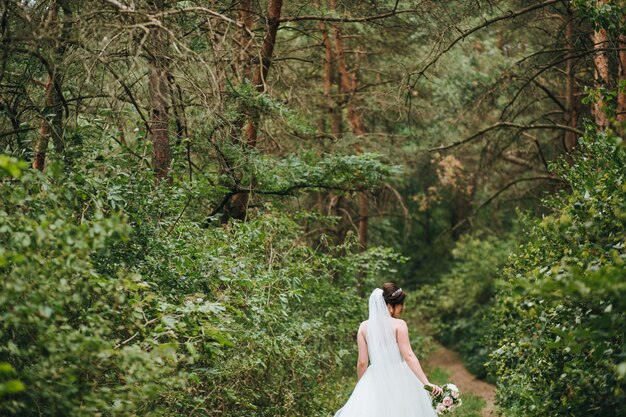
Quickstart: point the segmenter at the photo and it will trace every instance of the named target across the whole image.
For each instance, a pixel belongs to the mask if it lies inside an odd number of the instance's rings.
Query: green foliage
[[[466,235],[458,241],[453,252],[454,261],[450,272],[442,277],[436,284],[426,287],[420,294],[420,302],[427,317],[434,323],[437,337],[445,345],[453,347],[461,353],[469,370],[482,379],[488,375],[484,366],[488,359],[489,350],[484,340],[490,329],[485,320],[485,314],[492,305],[495,282],[499,271],[516,245],[516,234],[512,233],[504,237],[498,237],[479,232],[472,235]]]
[[[377,248],[356,254],[353,235],[338,246],[323,238],[314,249],[302,236],[302,227],[292,218],[266,207],[247,222],[203,228],[203,215],[194,211],[219,190],[203,181],[155,188],[150,174],[124,159],[99,156],[69,171],[50,164],[47,177],[14,160],[1,160],[9,180],[0,183],[0,241],[0,274],[0,355],[14,371],[2,364],[0,415],[65,415],[69,416],[116,415],[207,415],[218,410],[225,416],[323,416],[335,411],[345,399],[346,378],[354,373],[354,332],[365,315],[366,303],[355,293],[360,273],[369,288],[398,258],[388,250]]]
[[[231,100],[229,113],[239,119],[243,114],[249,114],[258,117],[261,115],[272,116],[279,119],[281,123],[287,128],[305,134],[312,134],[316,132],[315,128],[311,125],[310,120],[305,119],[304,117],[278,100],[272,98],[268,95],[257,91],[249,80],[245,80],[243,83],[236,85],[229,83],[227,91]]]
[[[383,243],[412,258],[398,269],[405,288],[417,287],[437,325],[438,338],[462,352],[470,368],[481,376],[491,340],[504,410],[515,415],[617,413],[609,408],[622,399],[626,367],[619,325],[623,327],[623,189],[619,192],[623,163],[607,137],[598,136],[571,172],[562,167],[575,192],[549,203],[554,213],[540,225],[526,219],[532,241],[510,262],[505,260],[516,244],[514,213],[520,209],[543,213],[537,197],[558,187],[544,168],[564,152],[556,128],[580,126],[585,109],[573,113],[563,66],[573,63],[577,85],[596,85],[588,40],[595,29],[607,28],[610,77],[623,92],[626,85],[618,80],[616,36],[623,32],[624,1],[585,0],[550,3],[518,15],[531,2],[417,1],[342,2],[335,7],[314,2],[285,2],[271,60],[263,56],[269,46],[267,2],[252,2],[248,23],[237,2],[223,3],[214,11],[191,2],[167,2],[157,14],[143,1],[130,11],[112,1],[95,8],[91,2],[18,2],[2,2],[4,51],[0,105],[0,147],[12,156],[0,155],[0,389],[0,415],[178,415],[317,416],[333,412],[353,387],[353,332],[366,304],[355,293],[361,276],[367,289],[380,271],[392,271],[403,259],[375,245]],[[61,99],[62,140],[48,140],[45,176],[27,169],[35,151],[42,145],[42,115],[54,97]],[[151,141],[156,114],[167,120],[171,183],[155,186],[151,174],[154,152]],[[616,91],[611,83],[586,89],[585,106],[601,100],[609,117],[615,116]],[[368,251],[359,254],[353,233],[366,210],[356,194],[367,197]],[[216,224],[220,213],[238,218],[232,197],[246,193],[246,223]],[[242,136],[248,122],[258,127],[258,140],[252,150]],[[249,79],[261,63],[268,66],[260,93]],[[154,89],[156,63],[167,77],[167,93]],[[457,152],[433,153],[426,150],[463,141]],[[328,16],[338,18],[324,23],[299,16]],[[167,113],[155,107],[155,101],[166,101]],[[339,70],[349,73],[350,87],[340,77]],[[458,240],[471,227],[479,231]],[[492,298],[497,280],[500,296]]]
[[[623,33],[625,29],[623,23],[623,17],[626,13],[626,4],[620,0],[612,0],[599,2],[598,0],[573,0],[573,7],[582,14],[582,16],[592,22],[594,26],[603,28],[616,33]]]
[[[24,385],[21,381],[14,379],[15,371],[11,365],[7,363],[0,363],[0,399],[7,396],[18,393],[24,390]]]
[[[29,165],[24,161],[20,161],[13,157],[7,156],[9,155],[0,154],[0,179],[5,178],[18,178],[22,175],[22,171]]]
[[[223,167],[217,175],[207,178],[208,180],[221,186],[210,186],[205,196],[217,201],[238,192],[249,193],[262,202],[269,202],[272,196],[296,196],[312,190],[343,193],[347,194],[359,191],[366,191],[379,186],[401,172],[400,167],[386,162],[380,154],[364,153],[357,155],[333,154],[322,154],[312,151],[293,152],[280,156],[267,155],[252,148],[228,141],[221,141],[214,145],[218,159],[222,161]],[[195,181],[208,181],[206,178],[200,177]]]
[[[279,193],[304,188],[317,188],[353,191],[358,190],[364,190],[376,186],[393,174],[399,172],[399,167],[394,167],[381,162],[380,155],[371,154],[351,155],[327,155],[319,157],[311,153],[300,156],[292,154],[278,160],[270,157],[260,157],[255,160],[251,172],[258,182],[259,189],[265,192],[274,192]]]
[[[624,377],[626,350],[623,330],[626,326],[625,238],[626,214],[626,151],[621,139],[588,128],[574,165],[559,164],[557,171],[571,186],[571,194],[562,194],[547,201],[553,212],[539,221],[526,222],[530,235],[529,242],[507,264],[499,281],[496,302],[491,313],[493,351],[491,365],[498,379],[498,401],[503,412],[510,416],[557,416],[570,415],[601,416],[626,414],[626,381]]]

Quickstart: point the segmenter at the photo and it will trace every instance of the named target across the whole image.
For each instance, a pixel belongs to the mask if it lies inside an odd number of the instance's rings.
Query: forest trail
[[[424,359],[424,367],[427,371],[440,368],[447,372],[450,377],[450,381],[458,386],[462,394],[467,393],[482,397],[487,403],[486,407],[482,410],[482,417],[496,417],[494,402],[495,398],[495,386],[477,378],[467,370],[458,354],[434,341],[435,345],[435,351]]]

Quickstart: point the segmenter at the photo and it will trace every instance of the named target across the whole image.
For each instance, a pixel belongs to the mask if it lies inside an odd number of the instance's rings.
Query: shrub
[[[540,220],[528,222],[530,241],[508,262],[498,283],[497,298],[490,315],[493,321],[491,367],[498,379],[497,400],[503,413],[509,416],[587,416],[626,415],[625,379],[626,353],[624,342],[626,323],[626,253],[624,249],[626,217],[626,152],[620,139],[588,128],[574,165],[560,164],[556,170],[571,185],[571,193],[558,195],[547,202],[553,213]]]
[[[203,196],[217,194],[206,182],[155,187],[151,177],[121,160],[100,157],[69,173],[51,164],[47,177],[10,158],[0,159],[0,194],[0,242],[0,358],[0,390],[0,415],[128,416],[135,415],[207,415],[217,412],[224,416],[322,416],[338,408],[346,379],[354,374],[354,335],[367,304],[356,294],[356,276],[367,265],[367,285],[395,258],[391,252],[375,248],[359,255],[352,250],[353,238],[337,246],[322,240],[317,251],[302,238],[302,228],[289,216],[265,207],[247,222],[205,227],[203,215],[192,211],[207,203]]]
[[[463,357],[466,365],[472,373],[481,378],[487,378],[487,371],[484,365],[488,360],[489,349],[484,340],[490,328],[486,323],[485,313],[492,304],[495,282],[499,271],[516,245],[516,232],[503,237],[498,237],[481,232],[469,235],[465,235],[457,242],[453,252],[453,261],[451,270],[434,285],[425,287],[420,294],[420,302],[428,319],[433,322],[436,336],[441,342],[459,351]]]

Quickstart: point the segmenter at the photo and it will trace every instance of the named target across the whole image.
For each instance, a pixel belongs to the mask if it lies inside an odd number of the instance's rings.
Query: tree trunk
[[[596,52],[594,55],[594,68],[595,66],[594,77],[595,85],[596,89],[607,86],[610,82],[609,73],[609,61],[607,52],[602,50],[609,47],[609,40],[607,31],[603,28],[600,28],[593,32],[592,39]],[[603,110],[605,103],[604,99],[601,94],[600,96],[593,106],[593,115],[598,128],[603,130],[607,127],[609,123],[607,115]],[[608,0],[601,0],[598,4],[605,4]]]
[[[337,68],[339,75],[339,87],[341,94],[341,104],[349,102],[352,91],[352,83],[350,75],[348,72],[346,61],[344,54],[344,50],[341,31],[339,28],[335,28],[334,32],[335,48],[335,54],[337,58]]]
[[[340,138],[342,131],[342,119],[338,104],[332,96],[332,89],[334,77],[333,55],[330,37],[325,22],[320,22],[319,27],[322,34],[324,49],[323,86],[323,91],[326,103],[327,111],[330,121],[330,131],[335,138]]]
[[[471,196],[462,191],[463,190],[452,190],[451,205],[451,219],[450,223],[452,230],[452,236],[455,241],[459,239],[465,233],[469,230],[469,225],[466,221],[472,216],[472,209]]]
[[[358,226],[359,234],[359,241],[362,251],[366,250],[368,245],[368,208],[369,210],[367,196],[365,192],[359,192],[358,196],[359,218]]]
[[[247,80],[252,82],[252,62],[253,58],[252,49],[252,41],[251,34],[254,29],[254,16],[252,12],[252,0],[241,0],[239,4],[238,17],[238,21],[241,25],[241,29],[237,36],[237,43],[236,67],[238,80],[243,83]],[[249,201],[249,193],[240,193],[232,196],[229,201],[225,204],[222,222],[225,223],[231,218],[241,220],[245,220],[247,215],[247,208]],[[254,117],[250,111],[243,109],[244,119],[237,122],[237,127],[242,130],[244,137],[247,137],[248,124]],[[254,144],[247,140],[245,145],[256,146],[256,132],[254,135]]]
[[[336,27],[335,32],[335,52],[337,59],[337,63],[340,80],[341,91],[343,99],[347,101],[348,119],[350,123],[352,131],[356,136],[363,136],[366,131],[363,123],[361,114],[355,106],[353,95],[357,88],[357,76],[348,72],[347,67],[342,39],[340,30]],[[359,216],[358,228],[359,234],[359,242],[362,250],[366,250],[368,243],[368,202],[366,192],[359,192],[357,200]],[[357,154],[362,153],[362,147],[358,143],[354,148]]]
[[[242,81],[247,78],[251,80],[250,70],[251,68],[251,52],[252,42],[251,34],[253,30],[254,18],[252,11],[252,0],[241,0],[239,4],[238,21],[242,26],[237,37],[238,49],[237,62],[238,78]]]
[[[621,87],[621,91],[618,91],[617,101],[616,118],[618,133],[623,136],[626,135],[626,34],[621,34],[618,39],[619,53],[619,71],[618,88]]]
[[[188,131],[186,114],[182,90],[180,86],[176,81],[171,72],[167,74],[168,83],[168,87],[170,94],[170,99],[171,107],[176,128],[176,146],[180,146],[183,139],[188,137]]]
[[[188,167],[188,173],[190,182],[193,178],[193,168],[191,158],[191,145],[186,114],[186,110],[182,90],[180,86],[172,74],[168,73],[169,88],[171,95],[171,106],[176,126],[176,146],[178,147],[183,143],[183,139],[185,140],[184,144],[186,152],[186,156]]]
[[[253,69],[254,73],[251,81],[256,91],[263,93],[266,89],[266,82],[272,60],[283,2],[282,0],[271,0],[268,6],[266,22],[266,33],[259,54],[259,59]],[[249,193],[239,193],[234,195],[226,206],[224,219],[233,218],[241,220],[245,220],[247,216],[247,210],[250,198]],[[243,129],[244,136],[246,145],[253,148],[256,147],[259,120],[260,116],[256,114],[246,113],[248,120]],[[252,26],[252,17],[244,11],[239,14],[240,21],[246,26]],[[242,2],[242,9],[250,10],[251,2]]]
[[[170,142],[168,129],[170,120],[168,100],[170,95],[169,90],[167,62],[165,56],[165,35],[160,28],[153,28],[150,33],[150,40],[148,48],[148,84],[150,115],[150,137],[153,144],[153,168],[157,182],[169,178],[169,168],[171,161]],[[157,0],[148,2],[152,11],[163,11],[165,7],[164,0]]]
[[[158,59],[154,60],[150,60],[148,65],[149,77],[150,120],[151,138],[153,145],[153,165],[156,179],[159,181],[168,177],[171,158],[168,129],[169,123],[169,114],[167,100],[168,95],[167,75],[167,71],[161,64]]]
[[[260,61],[255,69],[252,81],[254,88],[259,92],[265,92],[266,88],[266,82],[272,60],[273,52],[275,44],[283,1],[281,0],[271,0],[268,7],[267,17],[266,32],[260,51]],[[244,134],[247,144],[252,147],[256,147],[259,118],[259,115],[254,115],[248,122],[244,129]]]
[[[64,112],[63,99],[61,95],[62,81],[62,73],[60,69],[66,50],[66,42],[69,37],[71,26],[72,11],[66,1],[57,0],[51,3],[46,25],[53,28],[59,26],[59,8],[63,9],[64,21],[60,26],[61,33],[54,50],[51,66],[48,71],[48,78],[45,86],[44,103],[40,125],[40,130],[34,151],[33,168],[43,171],[45,166],[47,149],[50,139],[52,139],[55,150],[59,155],[64,152],[63,133],[63,116]]]
[[[48,77],[45,89],[45,106],[42,115],[42,119],[40,123],[40,132],[35,147],[34,153],[33,168],[43,171],[45,166],[46,156],[49,140],[52,138],[56,150],[59,154],[63,152],[63,106],[58,91],[57,74],[54,70]]]
[[[266,30],[266,34],[260,52],[260,62],[255,71],[252,83],[259,92],[265,92],[265,84],[271,63],[272,58],[275,45],[283,1],[281,0],[271,0],[268,7]]]
[[[575,60],[570,58],[566,62],[565,111],[565,119],[566,125],[576,128],[578,120],[579,105],[578,92],[578,88],[575,76]],[[572,12],[568,10],[565,32],[567,54],[570,56],[574,54],[574,16]],[[570,131],[566,131],[564,135],[564,142],[565,148],[568,153],[574,149],[577,143],[578,137],[577,133]]]

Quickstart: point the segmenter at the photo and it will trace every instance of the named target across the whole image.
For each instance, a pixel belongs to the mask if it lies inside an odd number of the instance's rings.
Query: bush
[[[425,288],[420,294],[420,302],[427,317],[435,324],[434,329],[437,337],[442,343],[459,351],[464,359],[467,367],[475,375],[481,378],[487,378],[487,371],[484,365],[488,360],[489,349],[484,340],[490,327],[485,324],[485,313],[491,306],[493,300],[494,284],[500,269],[516,246],[516,233],[511,233],[507,236],[501,238],[481,232],[470,235],[465,235],[457,242],[453,252],[453,261],[451,270],[436,284]]]
[[[302,239],[302,228],[290,217],[266,207],[247,222],[205,228],[202,213],[194,212],[207,203],[203,197],[217,192],[204,183],[155,187],[152,178],[123,160],[99,157],[69,173],[51,164],[47,177],[10,158],[0,159],[0,241],[0,357],[0,390],[0,415],[128,416],[135,415],[206,415],[218,412],[224,416],[323,416],[340,407],[346,378],[353,380],[354,336],[359,320],[365,317],[366,304],[356,293],[358,271],[367,266],[367,285],[395,256],[382,248],[355,255],[353,237],[338,247],[322,240],[317,251]]]
[[[626,350],[624,342],[626,323],[626,253],[624,249],[626,217],[626,152],[620,139],[588,128],[574,165],[560,164],[557,169],[559,174],[570,183],[571,193],[564,193],[547,201],[553,213],[540,221],[528,222],[530,241],[508,262],[498,283],[497,298],[490,315],[493,321],[491,367],[498,379],[497,400],[504,415],[512,416],[589,416],[626,415]]]

